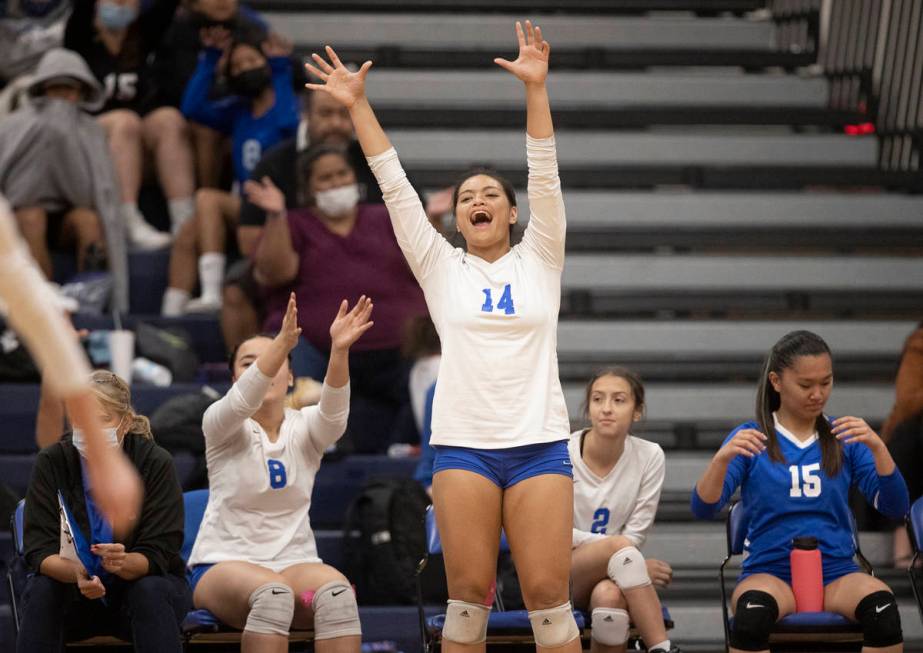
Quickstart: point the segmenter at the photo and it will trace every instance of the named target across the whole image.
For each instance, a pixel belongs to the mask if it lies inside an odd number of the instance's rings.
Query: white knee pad
[[[445,622],[443,627],[442,636],[445,640],[461,644],[477,644],[485,642],[490,610],[488,606],[450,599],[448,603]]]
[[[571,603],[569,602],[550,609],[529,611],[528,615],[532,626],[535,642],[538,646],[550,648],[562,646],[579,637],[580,633],[573,615]]]
[[[645,559],[637,548],[632,546],[621,549],[610,557],[607,569],[609,578],[621,589],[626,590],[650,585],[651,581],[647,569]]]
[[[251,593],[248,601],[250,609],[244,630],[251,632],[264,634],[288,636],[294,613],[294,596],[290,587],[283,583],[271,582],[260,586]]]
[[[592,610],[592,625],[591,638],[603,645],[610,646],[619,646],[625,644],[628,639],[630,620],[627,611],[622,609],[600,607]]]
[[[312,602],[314,615],[315,640],[331,639],[338,637],[362,634],[356,598],[352,588],[349,584],[341,580],[335,580],[325,584],[316,590]]]

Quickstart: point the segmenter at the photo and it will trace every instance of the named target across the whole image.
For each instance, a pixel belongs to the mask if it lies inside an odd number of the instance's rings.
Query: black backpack
[[[412,604],[416,602],[416,570],[427,549],[424,522],[426,509],[431,499],[418,483],[411,479],[374,479],[369,481],[347,510],[344,528],[344,555],[347,577],[355,584],[358,601],[363,605]]]

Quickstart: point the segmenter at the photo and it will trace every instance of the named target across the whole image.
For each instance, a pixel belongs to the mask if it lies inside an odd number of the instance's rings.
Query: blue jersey
[[[188,118],[229,135],[232,139],[232,159],[235,178],[241,187],[250,176],[265,151],[281,141],[294,136],[299,120],[297,99],[292,88],[291,60],[282,56],[269,59],[276,102],[267,112],[256,118],[252,113],[250,100],[235,96],[231,96],[215,100],[209,99],[209,93],[215,78],[215,67],[221,55],[219,50],[208,48],[201,56],[197,70],[187,85],[182,102],[182,111]]]
[[[784,462],[774,462],[766,452],[750,458],[739,454],[729,464],[720,500],[714,504],[706,504],[693,491],[692,508],[698,518],[711,518],[724,506],[739,486],[743,505],[749,518],[746,549],[750,555],[743,561],[743,575],[768,572],[789,579],[789,558],[794,538],[803,536],[816,537],[822,556],[825,582],[857,569],[853,559],[855,552],[848,496],[850,488],[855,485],[873,506],[888,517],[901,519],[910,506],[906,485],[898,470],[888,476],[878,476],[871,450],[862,443],[842,445],[843,463],[841,471],[832,478],[823,471],[820,445],[816,437],[802,443],[777,424],[775,433]],[[735,428],[725,441],[729,441],[741,429],[761,429],[756,422],[747,422]]]

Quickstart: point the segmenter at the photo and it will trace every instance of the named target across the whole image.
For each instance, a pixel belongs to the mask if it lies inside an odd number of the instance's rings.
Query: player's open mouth
[[[492,217],[486,210],[475,210],[470,216],[471,224],[476,228],[485,229],[489,227],[492,221]]]

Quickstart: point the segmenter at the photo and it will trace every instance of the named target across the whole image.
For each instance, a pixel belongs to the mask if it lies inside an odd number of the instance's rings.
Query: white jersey
[[[368,160],[380,185],[398,243],[425,295],[430,314],[441,339],[442,353],[434,401],[431,444],[491,449],[506,448],[566,439],[570,424],[559,378],[556,348],[561,278],[564,261],[565,215],[557,168],[554,138],[536,139],[527,136],[528,192],[531,217],[521,243],[493,264],[451,246],[428,222],[420,199],[408,181],[393,148]]]
[[[5,200],[0,196],[0,300],[6,304],[11,325],[21,337],[43,372],[43,376],[58,396],[67,397],[87,389],[90,367],[73,334],[73,330],[58,308],[57,299],[31,257],[14,224],[14,219]]]
[[[258,409],[272,381],[253,364],[240,377],[225,396],[206,410],[203,420],[210,493],[203,519],[188,562],[189,566],[226,561],[246,561],[279,571],[294,564],[320,561],[308,517],[314,481],[325,449],[339,438],[345,430],[349,404],[349,384],[339,389],[323,385],[319,404],[296,411],[286,407],[277,442],[270,442],[264,429],[251,417]]]
[[[603,479],[589,469],[581,455],[581,441],[584,430],[572,433],[568,448],[573,467],[574,483],[574,514],[573,547],[607,536],[618,535],[626,537],[638,548],[642,546],[654,521],[665,475],[665,454],[658,444],[629,435],[626,439],[624,451],[615,465]]]

